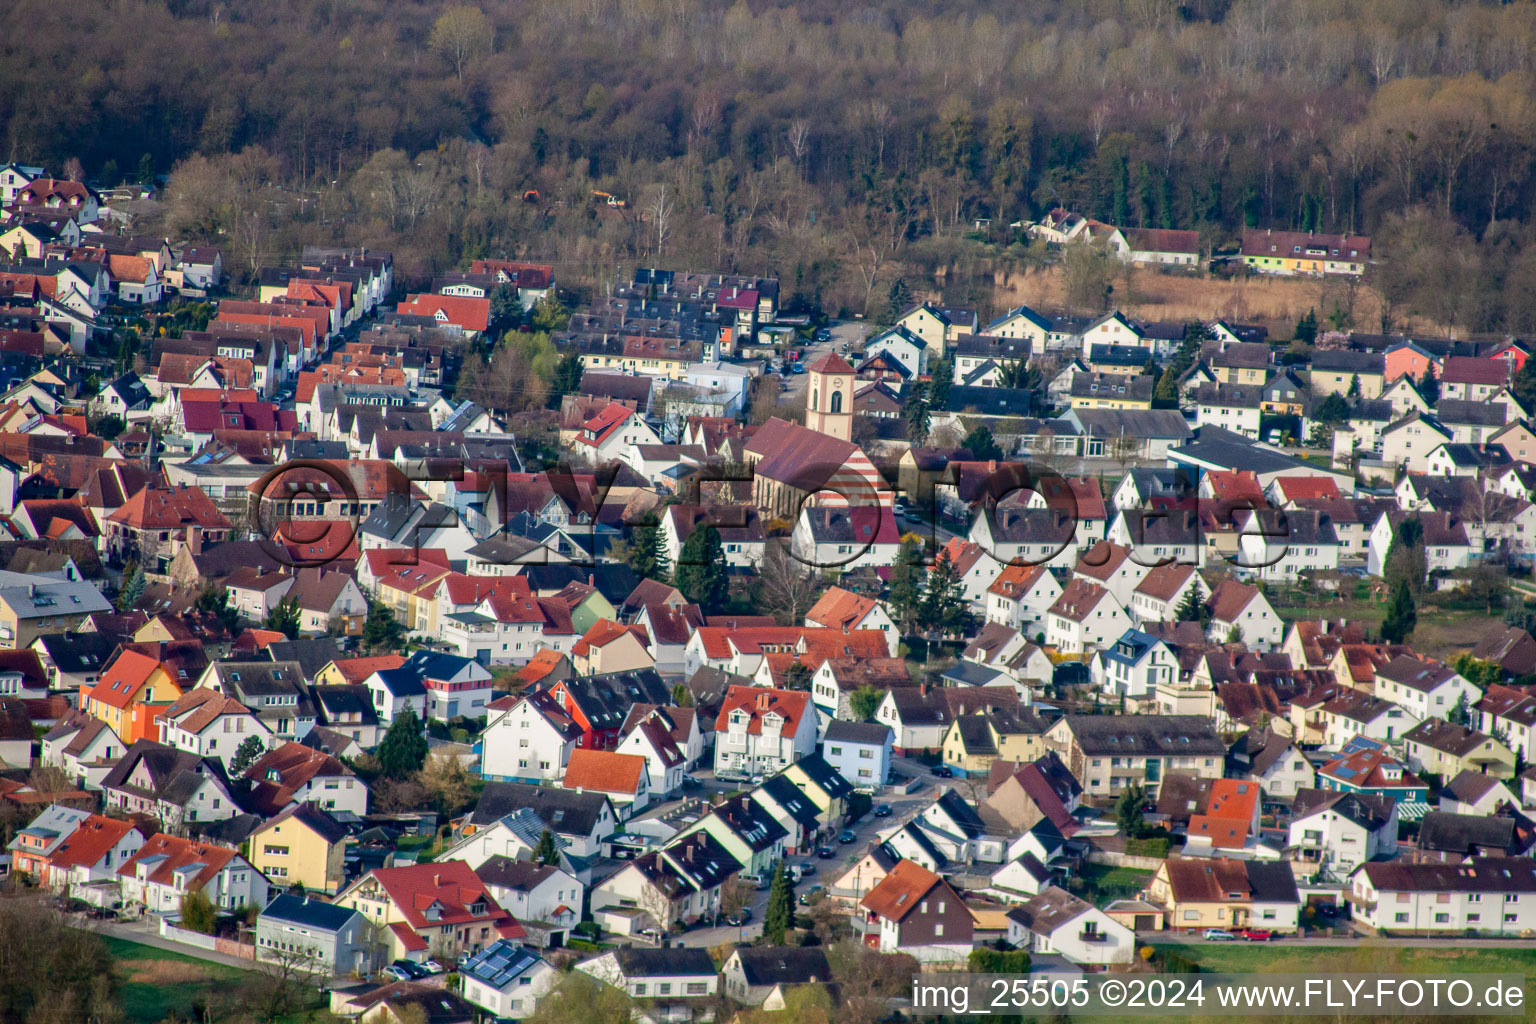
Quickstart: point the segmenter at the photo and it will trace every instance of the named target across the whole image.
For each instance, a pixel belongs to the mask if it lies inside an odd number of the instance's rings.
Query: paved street
[[[863,856],[873,842],[876,833],[907,820],[935,796],[934,781],[923,772],[928,781],[914,794],[880,794],[873,798],[875,804],[886,803],[892,807],[892,816],[881,818],[868,815],[851,827],[858,838],[852,844],[838,844],[834,836],[830,844],[836,853],[835,858],[824,860],[815,856],[814,851],[790,856],[788,860],[791,865],[808,861],[815,866],[815,872],[803,878],[795,887],[796,897],[814,884],[830,885],[832,880]],[[725,925],[691,930],[676,939],[676,945],[709,948],[723,943],[753,940],[761,934],[762,919],[766,909],[768,889],[757,891],[751,905],[752,921],[741,927]],[[905,771],[913,771],[912,763],[899,759]]]

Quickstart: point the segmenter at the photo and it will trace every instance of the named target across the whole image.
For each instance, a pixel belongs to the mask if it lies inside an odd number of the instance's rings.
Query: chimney
[[[434,887],[441,887],[441,874],[434,874],[433,879]]]
[[[996,460],[989,460],[987,464],[988,466],[988,473],[995,473],[997,469],[997,464]]]

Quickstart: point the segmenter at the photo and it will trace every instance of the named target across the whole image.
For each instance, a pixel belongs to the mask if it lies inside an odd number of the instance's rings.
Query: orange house
[[[1405,341],[1391,346],[1384,352],[1384,382],[1389,383],[1406,374],[1414,381],[1421,380],[1426,368],[1433,363],[1437,369],[1437,377],[1439,368],[1437,360],[1426,350],[1410,341]]]
[[[82,709],[110,726],[125,743],[130,745],[142,739],[158,740],[157,715],[177,700],[184,693],[176,680],[176,675],[161,662],[137,651],[124,649],[106,667],[96,684],[82,694]]]

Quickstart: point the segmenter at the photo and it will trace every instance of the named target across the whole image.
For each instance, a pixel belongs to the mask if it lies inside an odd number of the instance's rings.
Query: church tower
[[[832,436],[844,441],[851,441],[854,387],[854,370],[848,362],[834,353],[829,353],[808,367],[809,386],[807,396],[806,425],[809,429]]]

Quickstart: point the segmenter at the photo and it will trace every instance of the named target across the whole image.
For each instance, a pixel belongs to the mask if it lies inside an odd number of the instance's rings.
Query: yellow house
[[[1079,373],[1073,377],[1069,406],[1074,409],[1150,409],[1157,379],[1148,373],[1135,376],[1107,373]]]
[[[404,656],[397,654],[337,659],[326,664],[315,676],[314,686],[342,686],[363,684],[375,671],[397,668],[405,662]]]
[[[640,626],[624,626],[612,621],[600,621],[593,625],[572,648],[570,656],[575,671],[581,675],[594,675],[615,672],[638,671],[654,668],[655,661],[646,645],[644,628]]]
[[[104,670],[95,686],[81,694],[81,709],[107,724],[126,745],[142,739],[158,740],[158,728],[154,720],[156,715],[177,700],[184,693],[173,673],[160,661],[133,650],[122,650]]]
[[[1244,861],[1222,858],[1168,858],[1159,868],[1147,890],[1148,900],[1164,909],[1169,929],[1200,930],[1208,928],[1227,930],[1254,927],[1281,933],[1294,933],[1298,928],[1299,897],[1290,863],[1282,861]]]
[[[1341,275],[1360,276],[1371,256],[1371,238],[1362,236],[1262,229],[1247,229],[1243,234],[1241,256],[1245,266],[1259,272],[1286,275]]]
[[[818,819],[823,827],[835,822],[840,824],[846,816],[848,797],[853,793],[853,785],[827,763],[820,754],[814,754],[790,765],[781,774],[805,794],[818,809]]]
[[[312,802],[296,803],[289,805],[254,831],[248,839],[247,860],[277,885],[290,886],[300,882],[307,891],[330,894],[337,892],[345,882],[344,857],[348,836],[346,828]]]
[[[1410,767],[1435,774],[1447,782],[1464,771],[1486,774],[1499,779],[1509,779],[1515,775],[1515,754],[1506,746],[1487,734],[1440,719],[1428,718],[1402,736]]]
[[[1045,724],[1033,714],[1011,712],[1000,709],[990,709],[979,713],[957,716],[945,733],[941,747],[943,764],[963,776],[987,775],[996,760],[1031,762],[1047,753],[1044,741]]]

